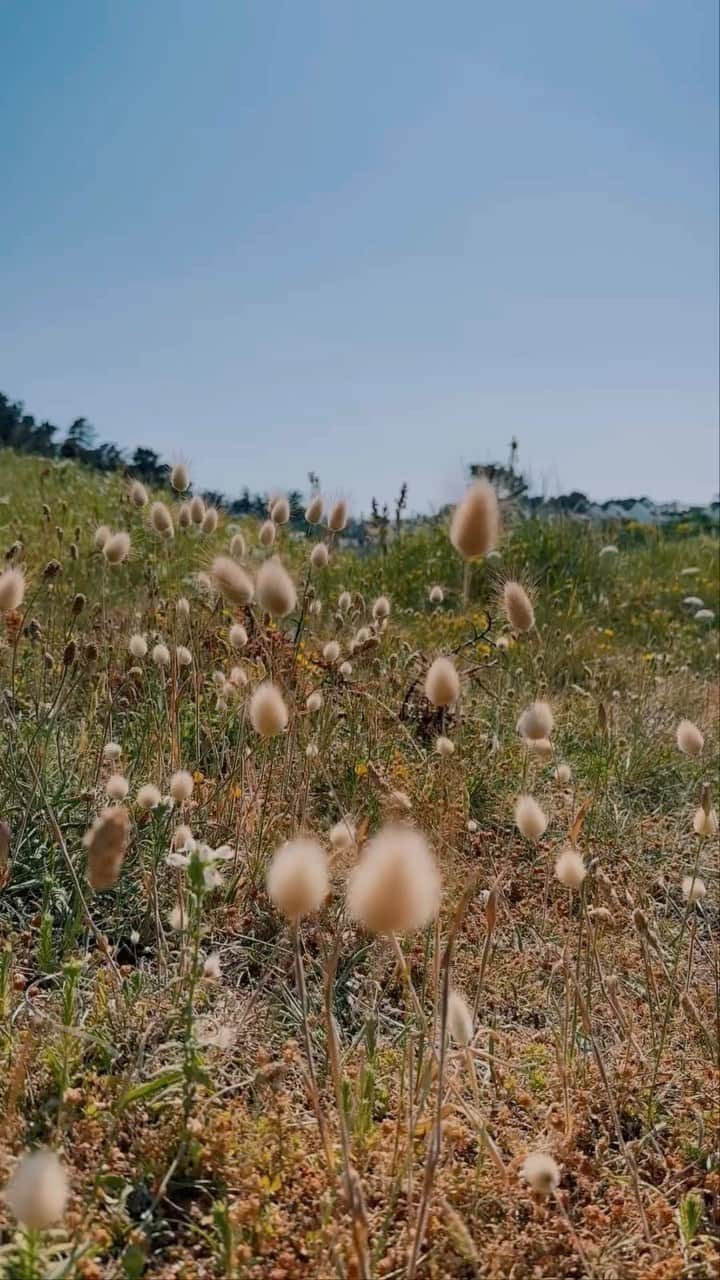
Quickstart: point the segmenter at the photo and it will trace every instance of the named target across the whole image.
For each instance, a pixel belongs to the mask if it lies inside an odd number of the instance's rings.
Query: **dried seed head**
[[[517,731],[522,737],[530,739],[550,739],[554,725],[553,716],[549,704],[545,701],[535,701],[523,711],[517,723]]]
[[[86,596],[82,593],[77,593],[73,599],[72,608],[73,616],[78,617],[83,611],[87,602]]]
[[[342,591],[338,598],[338,608],[342,613],[346,613],[350,609],[352,602],[351,594],[347,591]]]
[[[268,869],[267,886],[269,896],[276,907],[288,920],[294,922],[319,910],[329,891],[329,881],[326,854],[315,840],[299,838],[285,843],[275,853]]]
[[[429,600],[431,604],[438,605],[443,603],[444,599],[444,589],[439,585],[435,585],[431,587],[429,594]]]
[[[150,524],[153,530],[161,536],[167,538],[172,538],[174,535],[174,527],[171,512],[165,503],[160,501],[156,501],[151,504],[150,511]]]
[[[494,547],[497,541],[499,530],[499,512],[497,498],[494,488],[486,479],[480,479],[468,489],[465,495],[456,508],[451,522],[450,539],[456,550],[467,560],[472,560],[488,554]]]
[[[552,1194],[560,1184],[560,1170],[555,1160],[548,1154],[541,1152],[532,1152],[527,1155],[522,1165],[521,1172],[523,1178],[533,1191],[540,1195],[546,1196]]]
[[[354,845],[356,838],[356,829],[354,824],[347,818],[343,818],[330,829],[329,836],[330,843],[333,849],[337,851],[346,851]]]
[[[323,500],[320,494],[316,494],[311,499],[305,511],[305,518],[308,523],[312,525],[319,523],[322,518],[323,512]]]
[[[382,620],[389,617],[391,607],[390,602],[386,596],[380,596],[374,601],[372,608],[372,617],[377,620]]]
[[[215,507],[208,507],[205,511],[201,524],[202,532],[209,535],[214,533],[218,527],[219,517],[219,513]]]
[[[453,660],[449,657],[441,656],[434,660],[427,673],[425,681],[425,693],[430,702],[437,707],[443,707],[448,706],[456,702],[460,693],[460,680]]]
[[[270,513],[271,518],[276,525],[280,525],[288,523],[290,519],[290,506],[287,497],[279,497],[273,502]]]
[[[106,525],[101,525],[95,530],[94,539],[94,544],[97,550],[102,551],[106,541],[112,535],[110,530]]]
[[[698,727],[691,721],[683,718],[677,726],[676,739],[679,749],[685,754],[691,757],[696,757],[701,754],[704,744],[704,736]]]
[[[555,771],[555,778],[561,785],[567,785],[571,780],[572,775],[570,767],[567,763],[560,763]]]
[[[75,662],[77,655],[77,644],[75,640],[70,639],[65,646],[63,653],[63,663],[65,667],[69,667]]]
[[[535,739],[531,738],[522,738],[523,744],[528,752],[543,759],[550,759],[553,754],[553,749],[551,741],[546,738]]]
[[[25,589],[25,579],[21,569],[11,567],[0,573],[0,613],[8,613],[20,608],[24,597]]]
[[[276,526],[271,520],[267,520],[261,525],[258,536],[259,541],[262,546],[267,548],[273,545],[276,535]]]
[[[130,638],[128,645],[129,653],[136,659],[141,659],[145,657],[147,653],[147,644],[144,637],[139,633],[134,633]]]
[[[323,700],[320,691],[312,691],[306,699],[306,707],[308,711],[312,713],[316,712],[321,708]]]
[[[243,648],[247,645],[248,637],[245,627],[238,623],[231,625],[229,632],[229,640],[231,647],[238,650]]]
[[[233,535],[230,544],[230,552],[233,557],[237,559],[241,559],[245,557],[246,551],[246,546],[244,536],[239,531]]]
[[[190,506],[189,502],[184,502],[179,506],[177,518],[178,527],[184,530],[189,528],[192,522],[192,518]]]
[[[454,743],[447,737],[443,736],[439,736],[435,741],[434,747],[437,754],[445,758],[450,756],[454,753],[455,749]]]
[[[512,579],[504,583],[503,592],[503,606],[505,614],[511,627],[517,632],[527,632],[534,626],[535,620],[533,605],[527,593],[520,583]]]
[[[353,869],[348,880],[347,903],[349,915],[374,933],[407,933],[423,927],[436,917],[439,908],[441,887],[439,874],[433,855],[423,835],[411,827],[389,826],[383,828],[367,845],[359,861]]]
[[[537,841],[544,833],[548,824],[547,818],[541,807],[532,796],[526,794],[518,797],[515,808],[515,822],[521,834],[530,841]]]
[[[226,600],[237,606],[245,606],[252,600],[254,593],[254,585],[248,573],[233,559],[226,555],[218,555],[213,559],[211,567],[211,576],[213,584]]]
[[[119,531],[111,535],[105,542],[102,551],[105,560],[110,564],[119,564],[127,560],[130,550],[130,538],[126,531]]]
[[[265,681],[254,692],[250,700],[249,709],[251,723],[256,732],[263,738],[270,738],[280,733],[286,728],[288,721],[288,711],[283,698],[278,688],[269,681]]]
[[[472,1014],[465,1000],[457,990],[450,990],[447,1013],[447,1025],[449,1033],[455,1042],[462,1046],[468,1046],[473,1040],[473,1021]]]
[[[564,850],[558,855],[555,865],[555,874],[558,881],[570,890],[579,890],[587,873],[583,858],[577,850],[569,847]]]
[[[190,476],[188,467],[182,463],[177,463],[171,468],[170,475],[170,483],[172,488],[178,493],[184,493],[189,488],[190,482]]]
[[[696,811],[693,820],[693,828],[696,834],[705,837],[712,837],[718,833],[718,815],[713,807],[708,811],[701,805]]]
[[[682,881],[682,892],[684,897],[689,903],[694,904],[700,901],[706,896],[707,890],[705,882],[700,878],[696,876],[685,876]]]
[[[87,877],[90,884],[95,890],[105,890],[115,886],[126,854],[129,837],[129,819],[126,809],[121,807],[112,807],[104,810],[84,837],[83,842],[87,851]]]
[[[325,661],[331,664],[335,664],[340,656],[340,647],[337,641],[332,640],[326,643],[323,648],[323,657]]]
[[[327,566],[329,559],[329,554],[327,546],[324,542],[317,542],[312,550],[310,556],[311,563],[314,568],[323,568]]]
[[[67,1175],[57,1155],[47,1148],[42,1148],[22,1157],[16,1166],[4,1190],[3,1198],[13,1216],[26,1230],[43,1231],[57,1224],[64,1215],[69,1194]]]
[[[345,679],[349,678],[352,673],[352,664],[348,661],[344,661],[339,668],[339,672],[341,676]]]
[[[171,655],[166,645],[162,643],[157,643],[152,650],[152,661],[159,667],[169,667],[171,662]]]
[[[229,678],[229,683],[236,689],[247,687],[248,681],[247,676],[242,667],[234,666],[231,670]]]
[[[109,798],[115,801],[122,801],[127,797],[129,789],[129,785],[126,778],[121,773],[111,773],[107,779],[105,789]]]
[[[348,507],[347,502],[343,499],[339,499],[331,508],[328,515],[328,528],[333,532],[338,533],[344,530],[347,524],[348,516]]]
[[[144,784],[138,791],[136,798],[136,802],[141,809],[148,811],[155,809],[161,803],[161,794],[158,788],[153,784]]]
[[[170,794],[177,804],[182,804],[188,800],[192,796],[194,785],[192,776],[187,770],[179,770],[172,775],[169,786],[169,790]]]
[[[114,741],[108,741],[103,748],[103,757],[108,760],[115,761],[119,759],[122,754],[122,748],[120,744]]]
[[[588,914],[592,921],[597,924],[604,924],[610,926],[615,922],[612,913],[608,908],[600,906],[592,906],[588,908]]]
[[[192,652],[185,646],[176,646],[175,653],[178,665],[180,668],[189,666],[192,664],[193,660]]]
[[[274,618],[287,617],[294,609],[297,601],[296,590],[292,579],[279,559],[275,556],[262,563],[257,576],[257,595],[260,606]]]
[[[202,498],[198,494],[190,500],[189,507],[190,516],[193,523],[198,526],[202,525],[205,515],[205,504]]]
[[[63,571],[61,563],[56,559],[51,559],[46,564],[43,571],[43,578],[51,580],[61,575]]]

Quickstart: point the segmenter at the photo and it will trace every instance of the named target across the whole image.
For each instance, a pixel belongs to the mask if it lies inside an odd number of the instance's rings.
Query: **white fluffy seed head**
[[[210,572],[213,584],[220,594],[231,603],[241,607],[246,605],[252,600],[254,592],[254,585],[249,575],[234,559],[226,555],[218,555],[213,559]]]
[[[304,838],[297,838],[281,846],[273,856],[267,873],[267,888],[269,896],[276,907],[289,921],[294,922],[319,910],[329,891],[329,882],[326,853],[316,841]]]
[[[324,542],[317,542],[313,548],[310,555],[311,564],[315,568],[323,568],[327,566],[329,558],[328,548]]]
[[[290,506],[287,498],[281,496],[273,502],[270,513],[271,518],[276,525],[286,524],[290,519]]]
[[[101,551],[103,548],[107,540],[111,535],[110,529],[105,525],[101,525],[95,530],[94,539],[95,548]]]
[[[189,506],[190,516],[193,523],[198,526],[202,525],[205,515],[205,504],[203,500],[199,495],[195,495],[190,501]]]
[[[386,596],[379,596],[374,602],[372,608],[372,615],[375,620],[382,620],[388,618],[391,610],[390,602]]]
[[[244,669],[238,666],[234,666],[231,670],[229,678],[229,683],[236,689],[240,689],[246,687],[248,683],[248,679]]]
[[[510,579],[504,583],[502,600],[504,612],[511,627],[517,632],[527,632],[534,626],[535,618],[533,605],[527,593],[520,583]]]
[[[141,809],[148,811],[155,809],[160,804],[161,798],[161,794],[158,788],[153,784],[144,784],[138,791],[136,798],[136,802]]]
[[[355,842],[356,838],[356,829],[354,825],[348,818],[344,818],[334,825],[329,832],[329,840],[333,849],[337,851],[345,851],[351,848]]]
[[[460,682],[456,667],[452,659],[445,656],[440,656],[434,660],[427,673],[425,681],[425,693],[430,702],[437,707],[443,707],[448,706],[456,702],[460,693]]]
[[[175,606],[177,615],[184,620],[188,620],[190,618],[191,608],[189,600],[186,597],[182,596],[176,600]]]
[[[127,532],[123,531],[118,531],[110,536],[105,542],[102,551],[104,557],[107,563],[114,565],[119,564],[127,560],[130,550],[130,538]]]
[[[136,507],[141,508],[147,505],[149,499],[147,491],[144,485],[139,480],[134,480],[130,483],[129,490],[129,494],[131,501]]]
[[[515,809],[515,822],[521,834],[530,841],[538,841],[545,831],[548,823],[547,817],[538,803],[532,796],[525,794],[517,798]]]
[[[546,701],[535,701],[523,711],[517,723],[517,731],[523,738],[534,739],[549,739],[553,730],[554,722],[551,708]]]
[[[360,860],[353,869],[348,880],[347,905],[350,917],[361,922],[370,932],[386,934],[411,932],[423,927],[436,917],[439,908],[441,887],[439,874],[433,855],[423,835],[413,828],[401,826],[386,826],[368,843]]]
[[[451,990],[449,995],[447,1015],[447,1026],[450,1035],[455,1042],[462,1046],[468,1046],[473,1038],[473,1021],[472,1014],[463,996],[457,990]]]
[[[339,499],[331,508],[328,515],[328,528],[333,532],[337,533],[343,531],[347,525],[348,515],[348,506],[345,499]]]
[[[261,738],[270,738],[280,733],[286,728],[288,721],[288,711],[283,698],[278,688],[269,681],[264,681],[254,692],[250,700],[249,709],[251,724]]]
[[[169,650],[166,645],[162,643],[158,643],[153,647],[152,654],[152,662],[159,667],[170,667],[171,657]]]
[[[181,804],[188,800],[192,796],[194,785],[192,776],[187,770],[179,770],[172,775],[169,786],[169,790],[170,794],[177,804]]]
[[[314,713],[320,710],[323,701],[321,693],[318,691],[313,691],[308,696],[306,700],[306,707],[309,712]]]
[[[555,779],[562,785],[566,785],[571,781],[572,773],[570,767],[567,763],[560,763],[555,771]]]
[[[499,531],[499,510],[495,490],[488,480],[482,478],[472,485],[456,508],[451,522],[450,539],[456,550],[467,560],[473,560],[485,555],[495,547]]]
[[[248,637],[245,627],[238,623],[231,625],[229,632],[229,640],[231,647],[238,650],[242,649],[247,645]]]
[[[156,501],[152,503],[150,510],[150,523],[153,530],[163,537],[170,538],[174,536],[174,527],[171,513],[166,504],[160,501]]]
[[[103,746],[103,757],[108,760],[113,761],[118,760],[122,754],[122,747],[117,742],[109,741]]]
[[[696,834],[706,837],[714,837],[718,832],[718,816],[716,810],[711,808],[707,813],[702,805],[696,810],[693,820],[693,828]]]
[[[445,736],[439,736],[435,741],[435,752],[440,756],[446,758],[452,755],[456,749],[451,739]]]
[[[322,518],[324,505],[322,495],[316,494],[311,499],[305,511],[305,518],[307,522],[312,525],[318,524]]]
[[[552,742],[546,738],[532,739],[534,738],[522,738],[523,744],[528,752],[542,759],[551,759],[553,752]]]
[[[175,652],[177,661],[179,667],[186,667],[192,665],[193,659],[192,652],[185,646],[179,645],[181,646],[176,646]]]
[[[261,525],[258,536],[260,544],[265,547],[269,547],[274,543],[276,535],[276,526],[271,520],[267,520]]]
[[[338,598],[338,608],[342,613],[346,613],[350,609],[352,602],[351,594],[347,591],[342,591]]]
[[[19,609],[23,601],[25,590],[25,579],[22,571],[15,567],[4,570],[0,575],[0,613],[6,613]]]
[[[106,793],[110,799],[118,802],[123,800],[128,796],[129,786],[127,779],[121,773],[111,773],[107,780],[105,787]]]
[[[700,878],[696,876],[684,876],[681,887],[683,895],[688,902],[692,904],[699,902],[706,896],[707,890],[705,882]]]
[[[275,556],[263,563],[258,572],[256,585],[258,602],[262,608],[274,618],[287,617],[294,609],[297,601],[296,590],[292,579],[280,560]]]
[[[208,535],[215,533],[218,527],[219,515],[216,507],[208,507],[203,517],[201,526],[202,532]]]
[[[348,661],[344,661],[339,668],[339,672],[341,676],[346,679],[350,677],[352,673],[352,664]]]
[[[337,663],[340,653],[340,647],[338,642],[333,640],[326,643],[323,648],[323,656],[326,662],[333,664]]]
[[[587,873],[582,855],[574,848],[568,847],[560,852],[555,862],[555,875],[559,882],[567,888],[575,891],[579,890]]]
[[[16,1166],[3,1192],[3,1198],[14,1218],[26,1229],[44,1231],[57,1224],[65,1213],[69,1192],[67,1176],[58,1156],[48,1148],[42,1148],[22,1157]]]
[[[316,743],[312,742],[308,744],[305,750],[305,755],[308,760],[316,760],[319,756],[319,749]]]
[[[172,488],[178,493],[182,493],[186,492],[190,484],[190,475],[188,467],[183,463],[177,463],[171,467],[170,476],[170,483]]]
[[[438,605],[443,603],[444,599],[444,589],[439,585],[433,585],[429,592],[429,599],[431,604]]]
[[[319,599],[313,599],[309,607],[310,615],[317,617],[321,615],[322,611],[322,601]]]
[[[129,652],[135,659],[141,659],[146,656],[148,647],[143,635],[139,633],[134,633],[130,638],[128,645]]]
[[[685,754],[691,757],[696,757],[701,754],[704,744],[704,736],[698,727],[691,720],[684,719],[679,722],[676,732],[676,739],[679,749]]]
[[[190,505],[188,502],[183,502],[179,508],[177,519],[179,528],[186,529],[190,527],[192,520]]]
[[[541,1152],[532,1152],[527,1155],[522,1165],[521,1172],[523,1178],[533,1191],[540,1195],[546,1196],[552,1194],[560,1184],[560,1170],[555,1160],[548,1154]]]
[[[244,536],[239,531],[233,535],[230,544],[230,552],[233,557],[237,559],[243,559],[246,553],[246,546]]]

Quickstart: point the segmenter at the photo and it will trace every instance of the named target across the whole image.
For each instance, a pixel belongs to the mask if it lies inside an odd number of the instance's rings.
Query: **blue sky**
[[[0,149],[4,190],[0,202],[0,388],[61,425],[82,413],[95,423],[100,437],[190,458],[198,482],[226,490],[302,486],[309,468],[361,510],[373,494],[388,500],[407,479],[411,509],[438,505],[457,496],[465,463],[503,458],[513,433],[537,488],[707,501],[718,488],[717,0],[517,0],[507,5],[475,0],[69,0],[0,0]]]

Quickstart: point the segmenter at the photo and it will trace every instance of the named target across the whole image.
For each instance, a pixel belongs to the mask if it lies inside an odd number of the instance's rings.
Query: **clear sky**
[[[189,456],[198,482],[233,493],[242,488],[303,487],[310,468],[359,510],[408,481],[410,509],[439,505],[458,494],[463,464],[503,459],[513,432],[537,488],[579,488],[598,498],[646,493],[659,499],[709,500],[718,487],[718,375],[717,0],[131,0],[0,0],[0,254],[0,388],[62,426],[81,414],[93,420],[101,439],[154,446],[167,457]]]

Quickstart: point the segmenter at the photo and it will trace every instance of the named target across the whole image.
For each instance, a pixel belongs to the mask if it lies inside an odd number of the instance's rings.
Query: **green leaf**
[[[168,1070],[153,1078],[126,1091],[119,1101],[117,1110],[120,1112],[133,1103],[150,1101],[162,1093],[176,1085],[182,1080],[183,1076],[182,1070],[178,1068]]]
[[[685,1196],[680,1205],[679,1212],[680,1224],[684,1240],[689,1244],[698,1232],[703,1216],[703,1200],[696,1192],[690,1192]]]
[[[147,1259],[143,1250],[137,1245],[133,1244],[128,1246],[122,1255],[121,1264],[123,1273],[127,1280],[140,1280],[144,1273],[147,1265]]]

